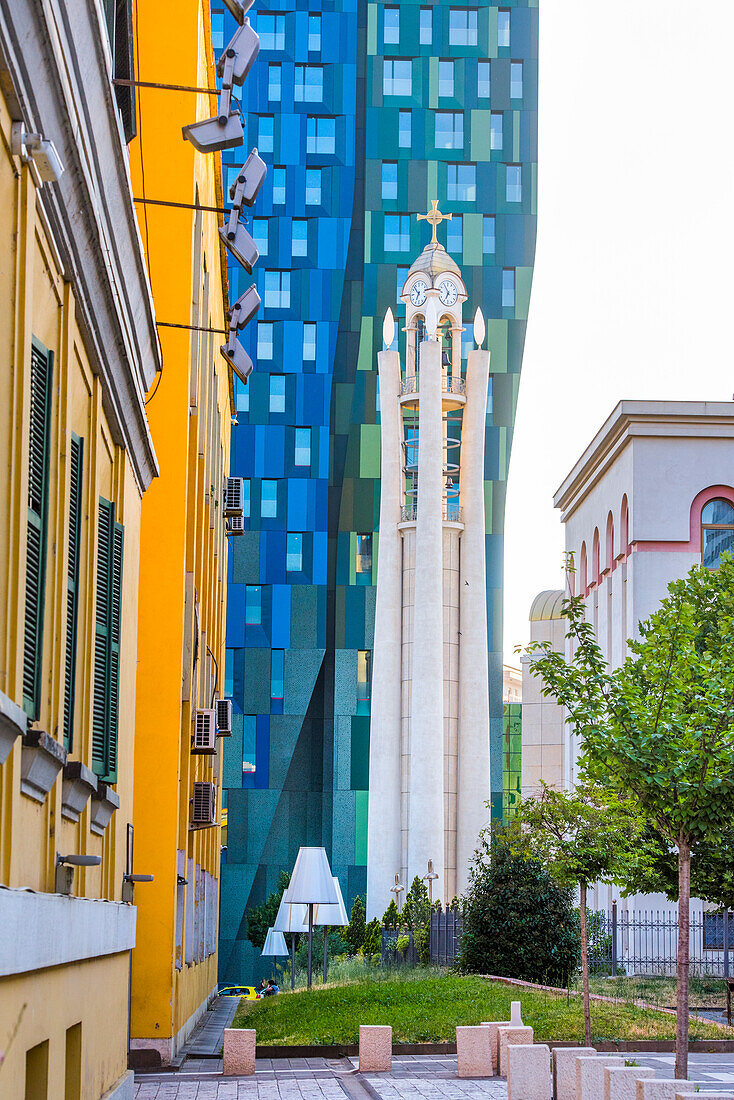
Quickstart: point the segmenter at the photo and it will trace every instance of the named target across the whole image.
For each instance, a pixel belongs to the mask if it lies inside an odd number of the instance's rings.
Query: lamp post
[[[282,932],[272,927],[268,929],[264,946],[260,955],[274,957],[276,960],[276,974],[277,972],[277,957],[287,957],[288,951],[283,934]]]
[[[308,919],[307,906],[303,904],[292,904],[287,901],[284,894],[282,898],[273,928],[278,932],[290,934],[291,948],[291,989],[295,990],[295,954],[296,934],[308,932]]]
[[[428,873],[423,876],[423,881],[428,883],[429,902],[432,904],[432,889],[433,881],[439,877],[433,868],[433,862],[430,858],[428,861]]]
[[[404,890],[404,886],[400,882],[399,877],[399,873],[395,873],[395,883],[391,890],[391,892],[395,894],[397,907],[399,913],[401,910],[401,904],[400,895]]]
[[[334,887],[338,896],[338,902],[334,904],[321,904],[317,906],[314,918],[314,924],[323,926],[324,932],[323,979],[324,985],[327,979],[328,965],[328,927],[347,927],[349,922],[339,883],[338,878],[333,876]]]
[[[321,904],[338,904],[338,898],[325,849],[321,847],[300,847],[289,886],[282,897],[290,904],[305,904],[308,908],[308,989],[312,987],[312,947],[314,916],[314,906]]]

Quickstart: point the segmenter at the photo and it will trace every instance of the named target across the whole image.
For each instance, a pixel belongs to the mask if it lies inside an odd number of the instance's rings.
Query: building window
[[[322,176],[321,169],[314,169],[306,168],[305,195],[305,201],[307,205],[321,205],[322,193]]]
[[[257,33],[260,40],[260,48],[264,50],[283,50],[285,46],[285,16],[263,13],[258,13],[256,19]]]
[[[257,359],[268,360],[273,360],[273,331],[274,325],[270,322],[258,322],[257,327]]]
[[[250,479],[243,479],[244,493],[243,509],[244,517],[249,518],[251,514],[251,483]]]
[[[224,13],[213,13],[211,18],[212,32],[212,44],[215,51],[219,51],[223,49],[225,45],[224,36]]]
[[[31,350],[29,446],[29,464],[25,596],[23,686],[23,708],[32,719],[38,719],[40,708],[46,561],[51,399],[53,354],[34,341]]]
[[[477,46],[477,9],[451,8],[449,14],[449,41],[451,45],[468,46]]]
[[[396,59],[385,59],[383,63],[383,95],[411,96],[412,92],[412,60]]]
[[[308,48],[309,52],[317,52],[321,50],[321,15],[317,14],[313,15],[309,15],[308,26]]]
[[[335,151],[335,118],[310,116],[307,119],[307,153],[315,153],[325,155],[333,155]]]
[[[492,112],[490,126],[490,146],[491,150],[502,150],[503,146],[503,113]]]
[[[385,252],[408,251],[410,247],[410,218],[406,215],[394,215],[386,214],[384,224],[384,248]]]
[[[510,9],[498,9],[498,47],[503,48],[510,48]]]
[[[438,93],[439,97],[454,97],[454,62],[450,61],[439,61],[438,66]]]
[[[725,552],[734,553],[734,505],[723,499],[716,499],[708,502],[704,507],[701,514],[702,538],[702,558],[705,568],[714,569],[719,567],[721,554]]]
[[[446,250],[451,254],[461,255],[463,250],[463,220],[461,215],[454,214],[452,220],[447,222]]]
[[[384,42],[387,44],[399,44],[400,23],[398,7],[385,7],[384,12]]]
[[[303,564],[303,535],[300,533],[292,533],[288,532],[286,538],[286,572],[301,572]]]
[[[371,651],[365,650],[358,650],[357,655],[357,698],[358,702],[369,702],[370,698],[371,664]]]
[[[115,521],[115,504],[100,497],[98,508],[98,527],[95,632],[92,731],[92,770],[112,783],[116,782],[119,699],[119,674],[121,627],[123,552],[124,533],[122,525]]]
[[[412,140],[412,135],[411,112],[407,110],[400,110],[398,116],[398,144],[400,148],[411,148]]]
[[[261,505],[260,512],[261,518],[277,518],[277,489],[278,483],[274,480],[263,480],[261,483]]]
[[[267,152],[272,153],[274,150],[274,117],[270,115],[259,116],[258,123],[258,146],[259,152]]]
[[[494,254],[496,250],[496,221],[495,216],[489,215],[483,216],[483,254]]]
[[[303,361],[316,361],[316,334],[317,328],[316,323],[310,322],[303,323]]]
[[[506,195],[505,197],[507,202],[522,202],[522,168],[518,165],[507,165],[506,170]]]
[[[356,573],[371,573],[372,569],[372,533],[357,534],[356,561]]]
[[[399,299],[401,295],[410,269],[408,266],[404,266],[398,265],[396,271],[397,282],[396,285],[396,297]],[[394,348],[395,344],[392,345]]]
[[[271,682],[270,695],[271,699],[282,700],[284,696],[284,650],[271,650]]]
[[[521,62],[511,62],[510,69],[510,97],[513,99],[521,99],[523,95],[523,63]]]
[[[285,413],[285,377],[281,375],[273,375],[270,377],[269,400],[269,411],[272,413]]]
[[[264,287],[265,291],[264,302],[265,308],[284,309],[290,308],[290,271],[269,271],[265,270],[264,275]]]
[[[244,384],[235,376],[235,398],[236,412],[249,412],[249,388]]]
[[[323,98],[323,70],[321,66],[309,65],[295,65],[294,102],[321,102]]]
[[[286,199],[286,169],[281,167],[279,168],[273,168],[273,205],[281,205],[285,203]]]
[[[67,612],[65,647],[64,703],[63,718],[63,743],[67,750],[71,751],[73,744],[78,607],[79,603],[79,576],[82,498],[83,441],[72,432],[69,453],[70,481],[68,533],[67,592],[66,598]]]
[[[260,585],[246,585],[245,598],[245,621],[246,625],[260,625],[262,621],[262,589]]]
[[[398,167],[396,162],[383,162],[382,169],[382,200],[396,200],[398,193]]]
[[[476,166],[469,164],[448,164],[447,169],[447,201],[473,202],[476,200]]]
[[[489,98],[491,91],[491,63],[488,61],[479,61],[478,66],[478,76],[477,93],[479,98]]]
[[[268,68],[268,99],[271,101],[281,101],[281,68],[280,64],[273,64],[271,63]]]
[[[448,112],[436,111],[435,116],[435,145],[437,149],[463,149],[463,112]]]
[[[304,219],[293,219],[292,224],[292,257],[303,257],[307,256],[308,237],[308,221]]]
[[[268,255],[268,234],[269,220],[265,218],[253,218],[251,225],[251,232],[261,258]]]
[[[311,428],[295,428],[295,435],[294,460],[294,465],[299,466],[310,466],[311,462]]]
[[[420,45],[432,45],[432,22],[433,20],[431,8],[422,7],[420,10]]]
[[[510,268],[504,268],[502,275],[502,309],[514,309],[515,305],[515,270]]]

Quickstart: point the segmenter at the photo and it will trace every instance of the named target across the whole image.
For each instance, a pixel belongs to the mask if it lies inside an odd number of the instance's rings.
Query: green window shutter
[[[52,363],[54,355],[34,339],[31,352],[29,448],[29,476],[25,594],[23,688],[23,707],[32,720],[37,719],[40,711],[40,688],[41,680],[47,527]]]
[[[67,602],[67,623],[66,627],[63,735],[64,746],[71,752],[73,744],[76,662],[76,647],[78,612],[78,595],[82,494],[83,441],[72,432],[70,446],[70,489],[68,535]]]
[[[98,531],[97,591],[95,625],[95,653],[92,737],[92,764],[94,772],[112,783],[116,782],[119,697],[119,676],[123,550],[123,526],[114,521],[114,504],[101,497],[99,502]]]

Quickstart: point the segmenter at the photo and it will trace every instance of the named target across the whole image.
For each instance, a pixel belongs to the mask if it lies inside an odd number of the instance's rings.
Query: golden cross
[[[441,214],[438,208],[438,200],[433,199],[432,202],[432,210],[426,214],[417,214],[417,220],[427,220],[432,227],[432,239],[430,243],[435,244],[437,243],[436,229],[442,220],[452,220],[452,214]]]

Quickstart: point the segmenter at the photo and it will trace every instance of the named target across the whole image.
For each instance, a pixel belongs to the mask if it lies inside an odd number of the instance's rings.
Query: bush
[[[279,878],[277,889],[260,905],[250,907],[247,912],[247,925],[248,939],[260,952],[264,945],[268,929],[275,923],[282,896],[290,881],[290,872],[281,872]]]
[[[344,933],[344,937],[349,945],[351,955],[356,955],[363,946],[365,938],[365,909],[361,898],[358,894],[355,898],[352,908],[350,922]]]
[[[460,966],[464,972],[491,974],[551,985],[566,985],[580,965],[580,929],[573,905],[573,890],[559,887],[542,865],[531,856],[517,828],[496,826],[480,835],[480,846],[475,854],[465,906]]]
[[[372,956],[376,954],[381,954],[382,948],[382,927],[379,919],[375,918],[366,925],[363,946],[364,956]]]

